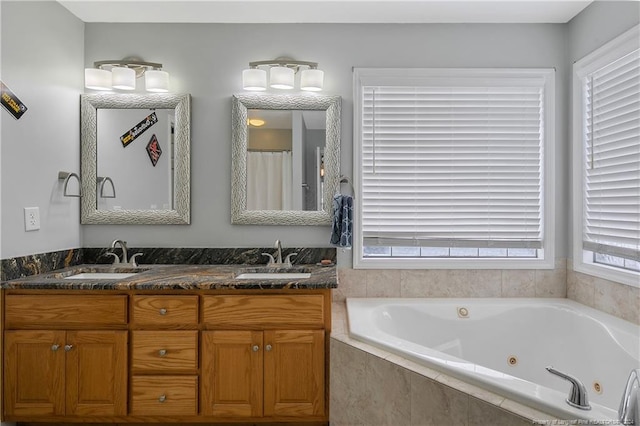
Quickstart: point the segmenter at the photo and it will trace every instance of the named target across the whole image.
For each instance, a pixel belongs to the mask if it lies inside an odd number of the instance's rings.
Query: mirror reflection
[[[341,114],[341,97],[310,94],[278,94],[254,93],[233,95],[232,100],[232,143],[231,220],[233,224],[270,225],[329,225],[331,221],[331,204],[333,195],[339,184],[339,174]],[[257,171],[257,166],[249,163],[249,157],[254,157],[254,152],[265,152],[279,153],[285,163],[280,172],[275,172],[272,184],[263,184],[266,174]],[[287,124],[274,125],[273,140],[268,143],[251,141],[260,128],[265,128],[272,115],[274,121],[281,121]],[[280,197],[268,195],[268,191],[280,191]],[[267,204],[271,198],[277,198],[276,204]],[[255,122],[256,118],[264,122]]]
[[[174,205],[174,145],[175,109],[97,109],[97,150],[96,154],[97,174],[96,182],[97,188],[96,209],[101,210],[120,210],[124,209],[147,210],[165,210],[172,209]]]
[[[247,117],[247,210],[295,210],[310,211],[323,210],[324,158],[324,151],[326,135],[326,112],[321,110],[278,110],[248,109]]]

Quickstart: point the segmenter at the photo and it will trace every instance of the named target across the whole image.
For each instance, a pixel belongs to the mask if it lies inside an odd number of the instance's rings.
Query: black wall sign
[[[20,119],[23,114],[27,111],[27,107],[20,100],[4,83],[0,81],[1,105],[16,119]]]
[[[162,153],[160,146],[155,134],[153,134],[149,142],[146,147],[147,152],[152,163],[154,167],[155,167]]]
[[[158,121],[158,119],[155,112],[154,112],[148,116],[135,126],[120,137],[123,147],[126,147],[138,137]]]

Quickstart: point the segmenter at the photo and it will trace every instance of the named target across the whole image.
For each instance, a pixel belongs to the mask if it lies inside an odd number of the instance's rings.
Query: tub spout
[[[570,393],[566,401],[570,406],[585,410],[590,410],[591,407],[588,401],[588,397],[586,387],[580,380],[573,376],[559,371],[550,366],[547,366],[546,370],[564,379],[569,381],[572,385]]]
[[[633,369],[630,374],[624,391],[618,412],[620,425],[640,425],[640,369]]]

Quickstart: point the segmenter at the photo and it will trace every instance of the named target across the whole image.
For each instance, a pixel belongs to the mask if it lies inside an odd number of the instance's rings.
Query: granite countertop
[[[72,289],[87,290],[178,290],[243,289],[328,289],[337,287],[336,266],[296,265],[289,269],[271,268],[261,265],[141,265],[136,268],[130,266],[118,265],[85,264],[27,277],[6,281],[0,284],[0,289],[54,289],[67,290]],[[288,272],[292,273],[309,272],[311,276],[305,279],[256,279],[235,279],[238,274],[253,272]],[[125,278],[107,279],[67,279],[66,277],[80,273],[94,273],[96,272],[124,273],[137,272],[133,276]]]

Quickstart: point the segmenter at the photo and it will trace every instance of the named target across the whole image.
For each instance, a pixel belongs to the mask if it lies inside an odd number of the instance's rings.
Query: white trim
[[[468,85],[485,83],[490,79],[493,84],[508,85],[510,79],[514,78],[531,85],[540,85],[541,79],[544,84],[544,135],[543,154],[544,173],[543,180],[544,242],[542,258],[534,259],[510,258],[483,259],[471,258],[417,258],[413,259],[375,258],[363,258],[362,229],[360,214],[362,206],[361,197],[356,197],[354,205],[354,219],[355,237],[353,243],[353,269],[401,269],[405,268],[420,269],[555,269],[555,163],[555,69],[458,69],[431,69],[353,68],[354,105],[353,177],[356,194],[362,194],[361,165],[362,140],[360,118],[362,114],[362,85],[384,84],[385,79],[397,86],[400,78],[403,85],[411,85],[455,80],[457,85],[462,81]]]
[[[640,287],[640,274],[635,272],[602,264],[597,264],[585,261],[583,245],[583,228],[584,204],[583,189],[585,169],[584,171],[583,128],[582,112],[584,108],[583,89],[583,78],[606,65],[640,47],[640,24],[632,28],[574,63],[572,80],[573,88],[572,103],[573,107],[572,120],[573,131],[572,150],[572,159],[573,163],[572,180],[573,226],[572,230],[573,250],[573,267],[575,271],[635,287]]]

